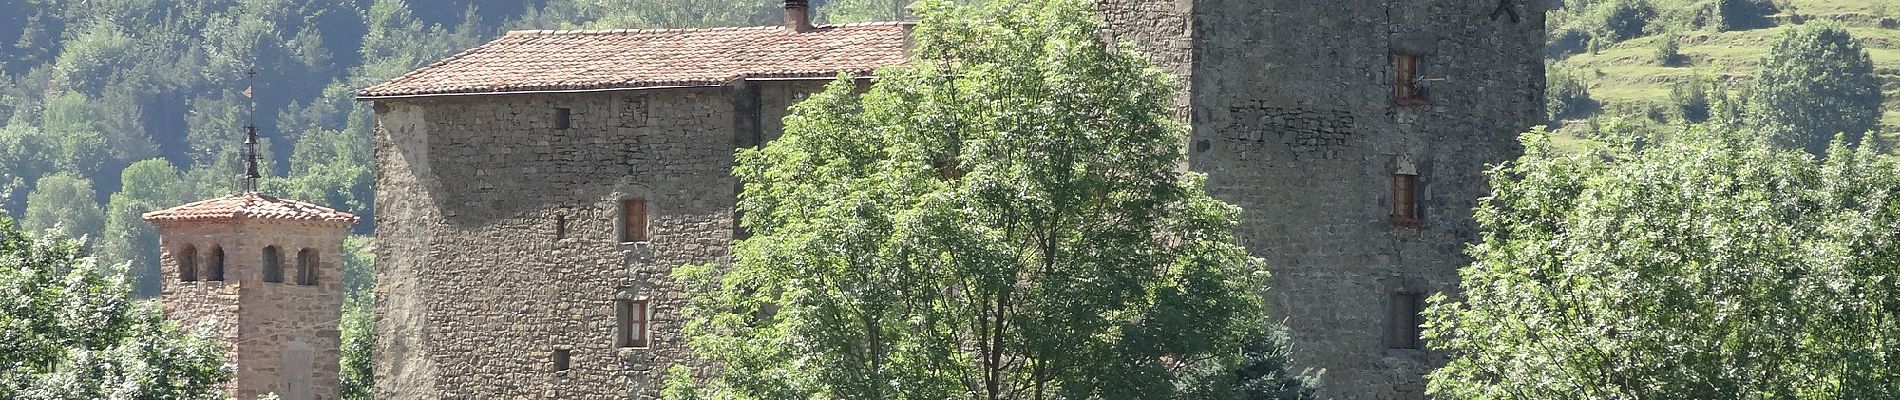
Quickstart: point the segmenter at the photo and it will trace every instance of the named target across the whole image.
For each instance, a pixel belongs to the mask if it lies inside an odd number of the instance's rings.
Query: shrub
[[[1547,74],[1548,89],[1547,94],[1547,108],[1550,119],[1554,122],[1570,118],[1585,116],[1599,108],[1599,104],[1589,95],[1588,88],[1581,79],[1566,71],[1554,71]]]
[[[1680,52],[1680,36],[1672,30],[1664,33],[1657,39],[1658,43],[1656,47],[1655,57],[1658,64],[1665,66],[1676,66],[1682,62],[1684,57]]]
[[[1743,30],[1765,28],[1774,26],[1774,22],[1768,18],[1781,10],[1770,0],[1718,0],[1716,5],[1721,24],[1717,26],[1719,30],[1726,31]]]
[[[1607,39],[1613,42],[1625,40],[1642,36],[1653,19],[1657,18],[1657,10],[1646,0],[1617,0],[1597,4],[1594,14],[1596,37],[1600,39]]]
[[[1709,91],[1712,82],[1704,78],[1700,77],[1677,83],[1672,87],[1670,96],[1672,104],[1675,108],[1675,114],[1678,119],[1685,122],[1696,123],[1706,122],[1710,118],[1711,108]]]

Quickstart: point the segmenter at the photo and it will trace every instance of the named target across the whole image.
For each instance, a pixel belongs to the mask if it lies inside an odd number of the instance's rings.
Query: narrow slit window
[[[1398,104],[1404,106],[1418,106],[1426,104],[1419,83],[1420,79],[1418,56],[1407,54],[1394,54],[1393,57],[1395,82],[1394,87],[1395,98]]]
[[[568,223],[566,215],[560,214],[555,216],[555,235],[556,239],[564,239],[567,233],[567,225]]]
[[[1390,313],[1387,324],[1387,340],[1388,348],[1395,349],[1418,349],[1422,348],[1423,319],[1422,315],[1424,302],[1422,294],[1411,292],[1400,292],[1392,295],[1389,307]]]
[[[262,251],[262,281],[272,283],[281,283],[283,280],[283,273],[280,252],[276,246],[267,246]]]
[[[647,202],[642,198],[630,198],[622,201],[621,208],[621,220],[622,242],[627,243],[648,241],[648,223]]]
[[[632,300],[622,299],[615,301],[616,318],[618,322],[616,342],[618,347],[629,348],[648,348],[650,324],[649,304],[648,300]]]
[[[186,245],[173,254],[173,256],[178,266],[178,276],[180,281],[185,282],[197,281],[197,261],[198,255],[194,246]]]
[[[225,254],[221,247],[214,247],[212,250],[208,260],[208,265],[205,271],[205,281],[224,281],[224,274]]]
[[[557,372],[570,370],[571,364],[571,349],[557,349],[553,351],[551,358],[552,358],[553,370]]]
[[[1414,174],[1406,174],[1402,173],[1393,175],[1391,210],[1391,217],[1394,224],[1415,227],[1422,225],[1423,221],[1420,217],[1417,201],[1418,197],[1418,176]]]
[[[572,112],[570,108],[554,108],[553,125],[554,129],[566,130],[572,128]]]

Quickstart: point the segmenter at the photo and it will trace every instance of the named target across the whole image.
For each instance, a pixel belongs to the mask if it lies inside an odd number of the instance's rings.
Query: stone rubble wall
[[[726,262],[734,234],[733,209],[738,184],[731,174],[734,148],[776,138],[784,108],[825,82],[773,81],[721,87],[545,95],[506,95],[379,102],[376,140],[378,232],[377,374],[379,399],[482,398],[617,399],[657,397],[665,367],[691,361],[681,340],[678,310],[685,304],[669,274],[678,265]],[[617,348],[614,299],[647,299],[654,311],[651,348]],[[650,221],[648,243],[620,243],[620,199],[645,197]],[[553,372],[552,355],[556,349],[571,351],[571,369]],[[555,108],[571,109],[571,129],[554,129]],[[557,224],[565,221],[565,236],[557,237]]]
[[[1488,189],[1482,175],[1486,165],[1509,160],[1521,152],[1515,137],[1542,120],[1543,1],[1511,1],[1522,20],[1489,19],[1499,0],[1345,0],[1324,2],[1239,0],[1197,0],[1194,9],[1191,169],[1209,174],[1210,193],[1245,209],[1241,233],[1248,248],[1267,261],[1275,277],[1267,291],[1272,317],[1290,325],[1298,367],[1325,368],[1325,395],[1345,399],[1423,399],[1423,373],[1444,360],[1426,350],[1398,349],[1384,341],[1395,293],[1456,293],[1459,267],[1469,264],[1463,245],[1477,238],[1471,210]],[[1423,228],[1402,227],[1391,220],[1393,176],[1402,170],[1418,173]],[[1395,100],[1392,54],[1417,54],[1426,106],[1400,106]]]

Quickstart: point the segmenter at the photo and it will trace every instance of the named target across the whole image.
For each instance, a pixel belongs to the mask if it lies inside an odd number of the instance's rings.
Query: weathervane
[[[253,92],[257,73],[254,67],[249,67],[247,71],[247,86],[243,93],[249,102],[247,106],[249,120],[245,128],[246,132],[244,154],[245,174],[242,180],[242,189],[247,192],[256,192],[258,188],[258,180],[260,176],[258,165],[258,155],[257,146],[258,138],[255,118],[256,104]]]

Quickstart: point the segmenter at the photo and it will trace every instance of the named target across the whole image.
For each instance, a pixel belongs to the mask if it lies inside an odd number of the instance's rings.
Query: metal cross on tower
[[[257,129],[255,120],[256,102],[254,97],[255,77],[257,73],[254,67],[247,70],[247,87],[243,93],[248,101],[248,115],[249,120],[245,128],[244,155],[245,174],[242,180],[242,190],[249,192],[254,192],[258,190],[258,180],[261,176],[259,172],[257,144],[258,140]]]

